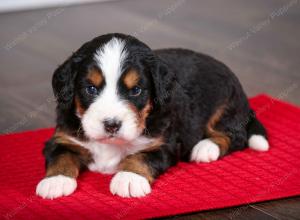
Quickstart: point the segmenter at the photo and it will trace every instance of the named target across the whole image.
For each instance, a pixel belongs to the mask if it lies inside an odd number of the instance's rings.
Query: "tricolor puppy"
[[[55,71],[52,82],[54,93],[57,99],[57,124],[55,134],[46,144],[43,152],[46,159],[46,175],[37,186],[36,192],[39,196],[51,199],[72,194],[77,186],[76,179],[81,171],[87,168],[92,171],[114,175],[110,184],[110,193],[125,197],[141,197],[151,192],[151,185],[159,175],[165,172],[179,161],[212,162],[233,151],[243,149],[249,146],[255,150],[266,151],[269,147],[264,128],[250,108],[245,94],[238,80],[228,67],[216,60],[206,55],[183,49],[175,49],[151,50],[148,46],[131,36],[120,34],[108,34],[96,38],[86,43],[70,57]]]

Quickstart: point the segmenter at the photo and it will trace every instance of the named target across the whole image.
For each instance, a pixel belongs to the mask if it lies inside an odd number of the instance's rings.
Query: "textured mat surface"
[[[218,161],[208,164],[182,163],[172,168],[155,182],[152,192],[149,196],[139,199],[125,199],[110,195],[109,188],[110,176],[87,172],[81,175],[78,182],[78,188],[75,193],[70,196],[53,200],[44,200],[35,196],[35,186],[44,174],[44,160],[41,154],[43,142],[53,134],[53,129],[47,129],[16,134],[0,136],[0,218],[9,219],[68,219],[72,216],[76,219],[128,219],[145,218],[179,214],[189,212],[227,207],[274,199],[292,196],[300,195],[300,109],[289,104],[283,103],[263,95],[251,99],[251,104],[256,111],[259,118],[267,128],[269,133],[271,148],[269,152],[256,152],[249,149],[229,155]]]

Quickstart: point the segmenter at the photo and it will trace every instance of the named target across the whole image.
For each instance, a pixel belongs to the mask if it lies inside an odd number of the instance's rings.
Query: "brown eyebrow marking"
[[[137,85],[138,81],[139,81],[140,77],[137,71],[132,69],[128,71],[123,79],[123,81],[125,85],[128,89],[130,89]]]
[[[90,69],[92,70],[89,70],[87,77],[95,86],[99,86],[103,83],[104,79],[102,74],[101,71],[98,70],[94,68]]]

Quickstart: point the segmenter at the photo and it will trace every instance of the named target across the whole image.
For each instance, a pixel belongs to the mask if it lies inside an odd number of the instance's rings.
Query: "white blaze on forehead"
[[[95,54],[94,58],[102,72],[105,82],[105,86],[99,95],[89,107],[82,118],[82,122],[83,128],[88,137],[96,139],[107,136],[107,135],[103,126],[103,121],[108,119],[115,118],[121,121],[121,127],[117,134],[119,137],[131,140],[137,137],[140,132],[137,126],[137,119],[135,113],[128,107],[128,103],[121,98],[118,92],[118,82],[124,69],[122,69],[128,53],[125,48],[126,41],[117,38],[113,38],[100,48]]]
[[[116,38],[112,38],[112,39],[96,52],[95,58],[105,78],[106,83],[108,87],[113,86],[115,87],[118,80],[122,72],[122,65],[125,60],[127,56],[127,53],[125,49],[124,50],[125,45],[125,41]]]
[[[118,90],[117,85],[122,72],[122,65],[127,55],[126,51],[124,50],[125,42],[120,39],[113,38],[96,52],[95,58],[102,72],[105,79],[105,86],[103,90],[97,98],[94,105],[98,105],[101,110],[101,112],[103,119],[110,118],[118,117],[122,117],[122,112],[118,112],[124,110],[123,103],[118,95]]]
[[[120,77],[122,73],[122,66],[127,56],[126,50],[124,49],[125,45],[125,41],[116,38],[112,38],[112,39],[96,52],[95,57],[96,61],[98,64],[103,74],[105,81],[105,86],[103,90],[97,98],[94,104],[96,104],[100,107],[101,105],[101,112],[103,119],[116,117],[123,115],[120,111],[124,110],[123,103],[118,95],[118,90],[117,85]]]

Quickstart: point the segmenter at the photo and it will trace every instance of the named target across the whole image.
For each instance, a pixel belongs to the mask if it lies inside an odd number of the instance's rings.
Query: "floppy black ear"
[[[168,67],[163,61],[158,58],[156,60],[156,64],[154,69],[152,72],[152,77],[155,89],[155,95],[154,100],[155,104],[160,106],[165,105],[169,102],[172,96],[172,94],[175,82],[175,75]]]
[[[76,52],[61,65],[55,70],[52,80],[52,85],[54,94],[58,104],[59,109],[67,109],[72,105],[74,94],[74,86],[76,75],[77,77],[78,64],[82,61],[83,57],[81,56]]]
[[[58,107],[65,109],[71,106],[73,98],[74,88],[74,80],[76,76],[76,71],[74,71],[73,64],[73,56],[72,56],[56,69],[53,76],[52,81],[52,85],[54,94],[57,101]]]
[[[63,110],[66,109],[70,108],[73,102],[74,92],[74,86],[75,80],[79,66],[80,63],[88,56],[88,52],[91,46],[91,41],[89,41],[82,45],[77,51],[55,70],[52,80],[52,85],[55,97],[57,101],[58,105],[57,107]]]

